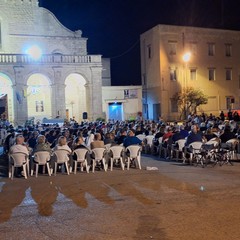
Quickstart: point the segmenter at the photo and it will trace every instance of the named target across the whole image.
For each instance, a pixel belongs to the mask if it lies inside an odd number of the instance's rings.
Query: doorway
[[[110,119],[122,121],[123,119],[123,107],[121,102],[115,102],[113,103],[109,103],[108,110],[108,118]]]

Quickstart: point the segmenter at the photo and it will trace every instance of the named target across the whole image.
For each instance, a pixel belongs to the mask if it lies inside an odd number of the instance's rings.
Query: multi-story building
[[[138,103],[133,103],[133,107],[130,112],[126,112],[128,103],[134,100],[131,98],[124,98],[124,91],[129,87],[124,87],[113,96],[113,89],[104,92],[104,99],[102,92],[102,86],[111,86],[110,59],[105,59],[100,55],[89,55],[87,49],[87,38],[83,37],[81,30],[73,32],[62,25],[51,12],[44,8],[39,7],[38,0],[0,0],[0,112],[1,116],[6,116],[12,124],[17,125],[25,123],[27,119],[33,118],[37,121],[44,118],[49,119],[58,117],[63,119],[74,117],[78,121],[85,119],[93,121],[100,117],[106,119],[114,115],[119,120],[124,120],[132,114],[136,116],[138,111],[142,110],[142,105]],[[117,103],[115,110],[118,109],[119,113],[112,115],[111,111],[113,103]],[[141,93],[134,97],[139,98],[141,104]],[[112,97],[107,97],[110,92]],[[105,113],[103,110],[103,103],[104,105]]]
[[[226,111],[239,108],[240,98],[240,32],[238,31],[178,26],[162,25],[158,25],[141,35],[141,65],[143,96],[143,114],[145,118],[156,119],[160,116],[168,120],[175,120],[179,118],[179,110],[176,101],[173,97],[175,93],[192,86],[195,90],[201,90],[208,98],[208,104],[197,107],[198,112],[212,113],[218,117],[221,110]],[[186,61],[182,60],[185,53],[191,53],[190,58]]]

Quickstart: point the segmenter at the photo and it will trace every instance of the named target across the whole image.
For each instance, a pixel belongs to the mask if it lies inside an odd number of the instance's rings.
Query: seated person
[[[135,136],[134,130],[129,130],[127,134],[127,137],[124,139],[123,144],[123,145],[126,149],[128,146],[135,145],[143,145],[143,143],[140,139]],[[129,151],[125,152],[126,155],[123,155],[124,163],[126,160],[126,156],[129,156]]]
[[[124,128],[120,130],[120,136],[115,138],[116,145],[117,144],[119,145],[122,144],[127,135],[127,132],[125,128]]]
[[[104,141],[101,140],[102,138],[100,133],[95,133],[94,137],[93,142],[90,143],[90,148],[91,150],[97,148],[105,148],[105,146]],[[106,151],[105,155],[105,159],[107,166],[109,162],[109,158]],[[93,159],[95,159],[95,157],[93,153],[91,155],[92,160]],[[103,168],[103,164],[101,164],[101,168]]]
[[[231,132],[231,127],[228,125],[226,125],[224,129],[224,131],[220,136],[221,143],[226,143],[228,140],[236,138],[236,136],[234,132],[232,130]]]
[[[38,135],[36,142],[36,144],[33,150],[33,152],[32,156],[35,154],[34,153],[41,151],[46,151],[50,153],[51,155],[52,151],[50,143],[46,142],[46,137],[43,135]],[[53,160],[50,160],[49,163],[51,169],[53,169],[54,165],[54,164]],[[33,169],[34,164],[32,164],[33,160],[34,161],[33,157],[31,158],[31,169]]]
[[[140,139],[136,137],[134,132],[133,130],[129,130],[127,134],[127,136],[124,140],[123,142],[123,146],[126,148],[131,145],[142,145],[143,143]]]
[[[72,163],[73,165],[71,155],[72,151],[68,145],[67,140],[68,139],[64,136],[60,136],[58,139],[57,144],[53,149],[53,151],[58,150],[66,150],[68,153],[70,157],[69,157],[70,173],[72,170]],[[54,161],[54,160],[55,159],[51,160]]]
[[[185,152],[187,153],[191,153],[192,151],[190,147],[189,149],[190,144],[194,142],[203,142],[203,139],[205,139],[200,131],[198,131],[198,126],[196,125],[192,125],[191,127],[191,131],[189,135],[186,140],[185,147]],[[189,155],[187,154],[186,154],[187,156]]]
[[[87,154],[86,155],[88,166],[90,166],[92,162],[92,160],[90,154],[90,150],[84,143],[84,141],[82,136],[79,136],[75,138],[73,145],[73,151],[77,149],[84,149],[88,150]],[[73,158],[73,160],[77,160],[77,156],[76,153],[74,153]]]
[[[115,136],[113,132],[108,133],[110,132],[106,133],[105,135],[104,144],[106,145],[107,144],[111,144],[111,146],[117,145],[116,144],[116,143],[114,139],[115,139]]]
[[[28,161],[29,151],[29,149],[27,145],[24,141],[24,139],[23,135],[18,135],[16,138],[16,143],[12,146],[11,147],[9,151],[9,154],[18,153],[22,153],[26,154],[26,161]],[[19,168],[17,172],[17,177],[22,177],[21,170],[22,172],[22,168]]]

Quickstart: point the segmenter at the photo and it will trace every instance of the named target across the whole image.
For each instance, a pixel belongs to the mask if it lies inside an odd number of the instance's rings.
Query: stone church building
[[[119,95],[119,89],[116,90],[117,96],[108,97],[108,92],[114,92],[113,89],[108,89],[103,98],[101,89],[105,86],[111,86],[110,67],[110,63],[109,59],[103,59],[101,55],[89,55],[87,51],[87,38],[83,37],[80,30],[73,32],[62,25],[51,12],[44,8],[38,6],[38,0],[0,0],[0,110],[1,114],[5,114],[14,125],[19,124],[23,124],[27,119],[32,118],[41,120],[44,118],[54,118],[58,116],[63,119],[75,116],[76,121],[80,121],[86,118],[92,121],[100,117],[107,118],[109,109],[108,105],[111,106],[116,102],[116,106],[121,106],[120,112],[126,111],[128,105],[124,106],[130,100],[124,98],[126,87],[122,87]],[[134,109],[141,112],[141,87],[130,87],[127,88],[127,94],[130,90],[138,94],[134,96]],[[129,117],[132,113],[126,113],[120,120]],[[102,105],[107,103],[107,107]]]

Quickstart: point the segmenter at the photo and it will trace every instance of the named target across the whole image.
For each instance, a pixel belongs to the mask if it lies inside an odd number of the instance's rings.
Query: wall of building
[[[28,1],[14,0],[10,1],[0,0],[0,15],[2,42],[0,51],[6,53],[25,53],[25,50],[30,46],[36,44],[42,49],[43,54],[50,54],[54,52],[59,52],[72,55],[74,54],[81,55],[87,55],[87,39],[82,37],[82,32],[80,31],[72,32],[61,24],[51,12],[44,8],[40,8],[37,1]]]
[[[123,111],[123,119],[121,120],[128,120],[134,118],[134,120],[137,116],[137,112],[142,112],[142,86],[110,86],[112,87],[107,86],[103,86],[102,89],[102,99],[103,111],[105,115],[105,120],[109,119],[109,104],[117,102],[122,103]]]
[[[143,86],[144,91],[148,96],[149,101],[147,101],[149,110],[153,104],[161,103],[161,117],[173,120],[180,115],[171,111],[171,99],[174,94],[187,86],[202,90],[209,98],[208,104],[200,106],[197,110],[218,115],[220,110],[227,111],[226,98],[231,95],[235,100],[235,103],[230,107],[239,108],[239,101],[240,89],[239,85],[240,53],[240,32],[236,31],[198,28],[163,25],[158,25],[141,35],[141,62],[142,80],[145,76],[146,82]],[[215,52],[214,56],[208,56],[208,47],[211,42],[215,45]],[[187,51],[191,51],[191,58],[188,63],[184,63],[182,56]],[[215,69],[216,76],[215,80],[210,81],[208,76],[210,68]],[[190,79],[190,69],[196,69],[197,75],[196,81]],[[232,48],[232,56],[226,56],[226,44],[230,44]],[[226,69],[231,69],[232,73],[232,80],[226,80]],[[170,80],[170,70],[176,70],[176,80]],[[176,45],[176,54],[170,54],[172,44]],[[151,46],[152,58],[147,57],[148,46]],[[150,119],[153,115],[150,110]]]
[[[88,112],[88,117],[91,121],[102,116],[102,100],[101,91],[99,92],[102,86],[102,59],[101,55],[87,55],[87,39],[82,37],[82,31],[73,32],[63,26],[52,13],[45,9],[38,6],[38,1],[34,0],[8,0],[10,1],[0,0],[0,29],[1,33],[0,56],[0,73],[11,81],[12,94],[8,99],[10,121],[14,124],[23,124],[28,118],[33,116],[35,107],[29,104],[29,98],[24,95],[29,89],[28,80],[33,74],[39,74],[45,76],[49,81],[49,90],[45,93],[51,93],[50,100],[45,101],[45,109],[49,109],[46,116],[46,112],[41,113],[37,112],[35,118],[47,117],[52,118],[58,116],[62,118],[66,118],[66,109],[69,108],[66,101],[65,90],[66,86],[65,82],[68,77],[73,74],[78,74],[84,79],[85,85],[84,84],[85,104],[79,103],[79,106],[75,105],[77,110],[81,104],[85,107],[82,112]],[[42,56],[38,59],[33,59],[30,55],[25,53],[27,48],[34,45],[38,46],[42,52]],[[77,120],[81,120],[81,112],[77,114],[79,115]],[[105,69],[109,69],[107,61]],[[36,97],[32,99],[35,103]]]

